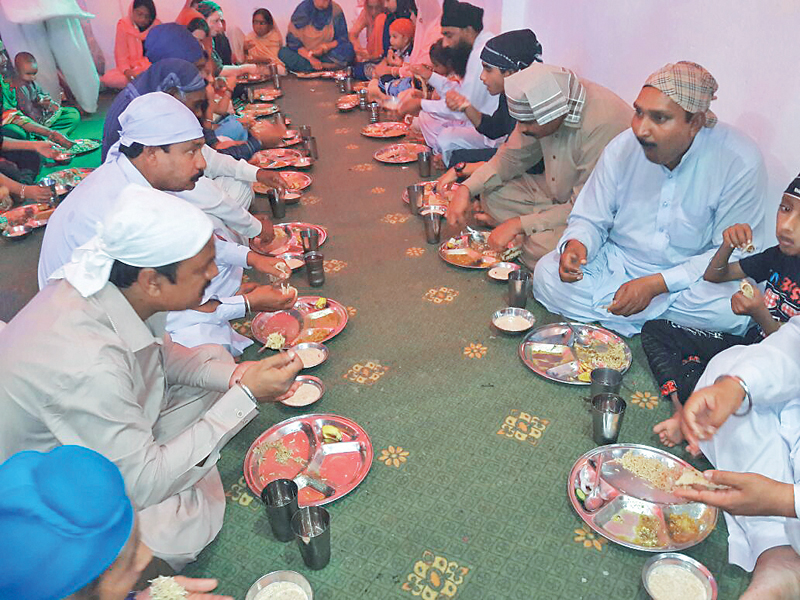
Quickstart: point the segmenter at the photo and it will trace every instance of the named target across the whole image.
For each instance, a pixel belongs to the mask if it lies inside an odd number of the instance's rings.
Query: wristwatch
[[[463,172],[466,167],[467,162],[458,162],[454,167],[454,169],[458,177],[460,178],[464,176]]]

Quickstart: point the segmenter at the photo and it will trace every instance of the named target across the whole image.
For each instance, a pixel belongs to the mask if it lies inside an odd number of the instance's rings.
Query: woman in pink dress
[[[143,43],[151,28],[161,23],[156,17],[156,10],[153,0],[133,0],[127,17],[120,19],[117,24],[114,53],[117,67],[101,76],[101,81],[106,87],[114,89],[123,89],[130,81],[148,68],[151,63],[144,57]]]

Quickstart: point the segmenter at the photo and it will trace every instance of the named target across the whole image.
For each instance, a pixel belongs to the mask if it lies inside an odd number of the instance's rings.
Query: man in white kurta
[[[694,63],[672,63],[650,76],[634,104],[635,112],[631,127],[609,143],[577,199],[557,248],[537,262],[533,283],[534,297],[552,312],[580,321],[595,321],[628,337],[639,332],[645,321],[657,318],[667,319],[684,326],[742,334],[750,319],[732,314],[729,298],[738,289],[735,283],[714,284],[701,280],[710,258],[722,242],[722,231],[737,222],[751,223],[756,247],[761,247],[767,175],[761,154],[753,141],[729,125],[719,124],[708,107],[718,86],[709,72]]]
[[[39,285],[43,289],[51,274],[70,259],[72,251],[92,237],[96,224],[113,209],[118,192],[125,183],[134,183],[171,192],[195,205],[210,216],[220,232],[215,238],[219,271],[205,299],[220,302],[214,312],[184,311],[170,315],[168,331],[176,333],[176,341],[190,347],[206,343],[219,343],[236,356],[252,342],[235,333],[228,321],[245,315],[246,303],[244,296],[236,293],[241,285],[243,269],[253,267],[274,275],[281,274],[272,267],[279,261],[258,255],[240,242],[256,235],[272,235],[271,224],[266,228],[240,202],[234,201],[219,190],[214,183],[201,175],[211,167],[216,172],[228,171],[236,174],[258,168],[211,151],[210,162],[205,160],[206,155],[201,126],[192,111],[170,95],[157,92],[135,98],[120,116],[121,140],[127,148],[136,143],[148,147],[189,143],[192,156],[188,156],[182,147],[173,147],[167,152],[155,151],[148,160],[146,151],[131,159],[119,150],[119,143],[112,148],[105,163],[82,181],[55,211],[46,229],[39,261]],[[276,291],[273,304],[263,305],[253,302],[252,309],[259,310],[286,308],[290,301]]]
[[[224,491],[215,464],[225,443],[256,415],[257,400],[279,400],[292,391],[293,380],[302,365],[293,353],[284,359],[237,364],[218,345],[191,349],[174,344],[164,332],[164,310],[181,310],[199,302],[203,289],[216,273],[211,221],[203,212],[180,199],[148,187],[129,185],[119,195],[113,212],[104,220],[97,236],[74,251],[72,260],[12,319],[0,337],[0,359],[5,367],[0,395],[0,462],[21,450],[47,451],[59,445],[74,444],[92,448],[116,463],[124,477],[128,493],[138,510],[143,542],[177,570],[193,559],[220,531],[225,507]]]
[[[795,317],[757,345],[734,347],[724,351],[710,361],[694,393],[688,400],[683,412],[687,436],[693,442],[706,426],[713,426],[713,436],[699,442],[699,447],[716,469],[734,473],[713,473],[711,481],[732,486],[736,492],[702,492],[688,494],[698,500],[707,501],[733,512],[724,512],[729,534],[729,561],[754,574],[751,587],[743,598],[763,599],[800,597],[800,520],[800,359],[800,317]],[[756,479],[758,474],[770,479]],[[716,408],[709,411],[710,401]]]
[[[484,114],[493,114],[498,105],[498,97],[491,95],[480,79],[483,68],[480,56],[485,44],[496,35],[483,29],[483,10],[465,2],[444,2],[441,24],[444,46],[462,52],[470,49],[465,74],[460,83],[450,88],[445,77],[432,72],[429,81],[435,89],[453,89],[468,100],[476,110]],[[479,133],[463,113],[448,109],[445,98],[437,100],[421,100],[418,123],[428,145],[437,153],[441,153],[443,161],[448,165],[453,151],[460,149],[496,148],[504,139],[492,140]]]

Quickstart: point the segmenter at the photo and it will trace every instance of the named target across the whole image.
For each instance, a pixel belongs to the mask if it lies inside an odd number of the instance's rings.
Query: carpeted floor
[[[358,135],[368,116],[363,112],[339,114],[334,105],[338,90],[332,81],[286,81],[280,104],[297,125],[310,124],[318,141],[320,159],[311,172],[314,182],[298,206],[288,208],[286,218],[323,224],[331,235],[324,247],[327,283],[319,292],[307,286],[303,269],[291,278],[301,292],[320,293],[346,305],[351,315],[347,329],[328,344],[332,357],[312,374],[323,378],[328,391],[312,412],[341,414],[358,422],[370,435],[376,456],[368,477],[352,494],[330,505],[333,558],[324,571],[307,570],[295,544],[274,541],[261,503],[247,488],[242,475],[242,460],[253,439],[273,424],[302,412],[283,406],[263,406],[258,417],[225,447],[219,465],[228,500],[223,531],[185,574],[219,577],[221,591],[241,600],[255,579],[273,570],[292,569],[306,575],[320,600],[383,599],[618,599],[647,598],[641,583],[641,566],[651,554],[621,548],[592,533],[573,512],[566,497],[566,475],[577,457],[593,447],[590,419],[581,396],[585,390],[544,381],[526,369],[517,356],[518,338],[495,337],[488,327],[491,313],[504,305],[504,286],[489,281],[482,272],[461,270],[445,264],[425,241],[421,222],[411,215],[399,197],[404,187],[419,180],[416,169],[378,164],[371,154],[386,143]],[[620,441],[659,445],[651,427],[670,413],[667,404],[660,403],[637,338],[631,341],[635,361],[625,380],[637,393],[627,394],[628,406]],[[726,531],[723,518],[707,541],[686,552],[707,565],[719,581],[721,599],[736,598],[746,585],[746,573],[727,564]],[[0,318],[19,308],[6,294],[24,278],[34,278],[38,240],[33,236],[12,249],[23,268],[8,269],[4,259]],[[538,437],[503,427],[509,418],[537,423]],[[543,323],[560,320],[531,300],[529,307]]]

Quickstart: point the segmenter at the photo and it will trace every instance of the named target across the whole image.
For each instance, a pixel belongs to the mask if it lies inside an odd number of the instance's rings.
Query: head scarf
[[[166,92],[175,88],[182,99],[186,94],[205,89],[205,80],[197,68],[192,64],[180,59],[165,59],[156,63],[127,85],[117,96],[110,107],[106,116],[103,135],[102,160],[106,159],[112,147],[118,142],[121,132],[120,118],[134,100],[145,94],[157,92]]]
[[[206,84],[204,78],[193,64],[180,59],[170,59],[161,60],[150,67],[126,86],[117,96],[109,108],[104,125],[103,144],[103,161],[112,146],[118,141],[121,127],[119,120],[120,116],[127,108],[134,99],[144,94],[156,92],[166,92],[175,88],[181,97],[193,92],[203,90]]]
[[[73,251],[71,261],[55,272],[49,279],[65,279],[85,298],[101,290],[107,283],[115,260],[134,267],[161,267],[192,258],[200,252],[209,240],[213,232],[212,222],[200,209],[177,197],[167,193],[135,184],[130,184],[122,190],[112,213],[97,228],[97,235],[88,242]]]
[[[441,21],[441,27],[455,27],[464,29],[471,26],[478,31],[482,30],[484,10],[466,2],[461,2],[457,0],[444,0]]]
[[[409,41],[413,40],[414,34],[414,24],[410,19],[404,18],[400,18],[393,21],[390,26],[390,32],[397,33],[406,37]]]
[[[331,2],[329,6],[323,10],[317,9],[312,0],[303,0],[296,8],[291,17],[291,23],[296,29],[301,30],[310,25],[318,30],[322,30],[332,21],[334,2]]]
[[[159,25],[160,21],[153,15],[153,20],[147,28],[142,32],[133,21],[133,6],[134,2],[132,1],[129,6],[127,16],[119,20],[119,25],[126,34],[137,39],[142,42],[145,40],[154,27]]]
[[[482,51],[480,57],[483,62],[489,65],[505,71],[516,71],[526,68],[534,62],[541,62],[542,47],[533,31],[529,29],[523,29],[504,33],[489,40]]]
[[[717,117],[709,108],[711,101],[717,98],[715,94],[718,88],[718,84],[712,75],[703,66],[692,62],[683,61],[676,63],[669,63],[654,73],[650,75],[644,85],[656,88],[663,93],[689,113],[705,113],[705,127],[713,127],[717,122]]]
[[[428,55],[430,47],[441,37],[441,29],[440,22],[442,11],[441,3],[436,0],[416,0],[417,10],[418,8],[415,30],[415,35],[412,53],[409,60],[410,63],[424,63],[428,62]]]
[[[179,58],[189,62],[194,63],[203,58],[203,51],[197,39],[183,26],[176,23],[166,23],[151,28],[144,44],[144,55],[151,63],[155,63],[166,58]]]
[[[67,597],[91,583],[112,565],[131,536],[134,522],[134,509],[126,495],[123,478],[114,464],[93,450],[76,446],[60,446],[47,453],[27,451],[17,453],[0,466],[0,534],[3,550],[0,554],[0,598],[17,598],[29,600],[44,600]]]
[[[576,75],[570,70],[560,67],[538,63],[534,63],[528,67],[505,78],[505,92],[511,117],[518,121],[525,122],[535,121],[540,125],[546,124],[566,114],[565,125],[579,127],[585,100],[585,89]]]
[[[784,193],[792,196],[800,200],[800,175],[798,175],[788,186]]]
[[[121,130],[119,140],[122,145],[129,146],[133,143],[139,143],[145,146],[158,146],[183,142],[203,138],[202,128],[197,118],[192,111],[177,99],[163,92],[153,92],[135,98],[122,113],[119,118]]]

